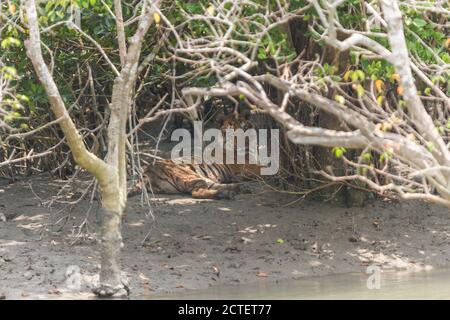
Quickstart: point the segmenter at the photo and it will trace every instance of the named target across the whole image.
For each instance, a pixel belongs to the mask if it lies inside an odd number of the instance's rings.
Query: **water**
[[[379,289],[368,289],[367,281],[370,275],[358,273],[335,275],[319,277],[312,277],[274,283],[264,279],[256,284],[248,285],[218,286],[200,290],[194,290],[176,294],[158,295],[146,297],[148,299],[248,299],[366,299],[450,299],[450,269],[415,272],[389,272],[385,271],[379,274]],[[369,281],[372,287],[376,287],[377,281]]]

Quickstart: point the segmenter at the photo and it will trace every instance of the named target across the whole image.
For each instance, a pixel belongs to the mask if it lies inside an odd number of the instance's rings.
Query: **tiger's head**
[[[252,123],[249,120],[250,113],[243,113],[239,114],[232,113],[225,115],[220,119],[219,120],[220,125],[220,129],[224,135],[227,129],[231,129],[236,130],[241,129],[245,131],[253,127]]]

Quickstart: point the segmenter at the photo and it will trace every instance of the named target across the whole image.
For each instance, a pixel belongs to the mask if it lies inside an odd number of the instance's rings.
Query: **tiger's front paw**
[[[239,193],[244,194],[249,194],[253,192],[253,188],[249,185],[240,185],[239,188]]]
[[[236,194],[237,193],[233,190],[227,189],[220,189],[222,190],[218,190],[217,197],[217,199],[227,199],[229,200],[234,198]]]

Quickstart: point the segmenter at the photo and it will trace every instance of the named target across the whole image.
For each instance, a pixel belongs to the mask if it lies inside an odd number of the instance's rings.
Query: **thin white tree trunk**
[[[28,56],[32,62],[36,73],[47,94],[51,109],[57,119],[61,119],[59,123],[76,162],[98,179],[100,188],[103,216],[101,235],[101,262],[100,285],[96,290],[97,294],[107,296],[118,293],[122,294],[126,288],[121,277],[120,250],[122,240],[120,228],[122,216],[126,205],[127,197],[126,149],[126,125],[132,98],[132,94],[137,76],[139,58],[143,39],[153,21],[153,10],[146,6],[141,16],[136,33],[130,40],[130,48],[124,57],[124,43],[123,22],[118,21],[119,29],[119,44],[122,62],[122,70],[114,82],[110,120],[108,128],[108,154],[105,162],[86,149],[83,139],[69,115],[57,87],[43,58],[37,12],[34,0],[21,0],[26,12],[30,33],[29,39],[25,41]],[[157,6],[160,1],[154,1],[152,5]]]

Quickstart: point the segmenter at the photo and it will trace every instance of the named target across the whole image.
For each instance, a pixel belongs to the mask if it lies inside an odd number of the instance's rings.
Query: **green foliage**
[[[332,152],[335,157],[337,158],[341,158],[346,152],[347,151],[346,148],[342,147],[334,147],[333,149],[332,147]]]
[[[16,68],[9,66],[5,66],[1,68],[0,71],[5,79],[12,80],[16,78],[17,76],[17,72]]]
[[[4,66],[0,68],[0,77],[2,80],[2,82],[6,80],[9,84],[7,94],[3,93],[2,94],[0,102],[0,107],[2,119],[9,127],[14,128],[20,128],[25,129],[29,126],[23,121],[27,120],[26,113],[27,115],[27,106],[30,100],[27,96],[16,92],[15,87],[16,81],[18,78],[17,72],[15,68],[10,66]],[[2,83],[3,88],[4,83]]]
[[[91,68],[101,105],[106,106],[115,76],[98,51],[90,42],[62,23],[42,35],[42,42],[54,51],[52,56],[44,49],[45,60],[54,64],[53,74],[65,101],[71,107],[81,95],[88,102],[92,102],[83,88],[87,80],[87,67]],[[23,45],[27,35],[11,24],[1,28],[1,47],[3,59],[8,64],[0,70],[4,76],[15,83],[22,95],[13,100],[5,101],[10,112],[7,121],[17,127],[24,127],[22,119],[27,118],[38,121],[48,120],[48,101],[43,88],[35,77]],[[247,19],[246,29],[236,22],[230,38],[236,43],[226,44],[239,52],[252,53],[259,72],[266,66],[281,65],[294,59],[296,55],[284,26],[278,25],[266,32],[264,26],[268,23],[263,16],[267,10],[272,10],[279,4],[284,5],[286,1],[254,0],[252,5],[243,5],[237,19]],[[49,0],[39,2],[39,20],[41,27],[46,28],[72,17],[76,9],[81,11],[81,25],[84,31],[103,47],[116,65],[120,64],[117,46],[116,25],[106,6],[113,10],[113,0]],[[343,84],[353,91],[353,97],[363,97],[370,86],[371,81],[381,80],[387,84],[395,84],[391,77],[395,72],[393,66],[383,60],[374,59],[351,52],[350,59],[343,62],[349,67],[341,74],[334,65],[323,63],[313,71],[322,89]],[[425,63],[441,63],[436,57],[450,64],[450,52],[443,45],[448,36],[448,30],[439,28],[437,24],[428,23],[429,17],[425,19],[422,12],[404,7],[403,9],[408,49]],[[145,83],[145,90],[158,93],[164,89],[174,68],[178,74],[186,75],[180,82],[184,86],[212,87],[220,80],[215,74],[209,72],[205,66],[189,65],[179,61],[173,62],[165,58],[172,56],[172,49],[163,48],[145,78],[139,79],[139,83]],[[211,14],[207,9],[213,4],[210,0],[187,1],[163,1],[162,11],[175,27],[183,39],[215,38],[211,25],[204,21],[205,16],[217,14],[217,10]],[[348,0],[338,7],[339,23],[349,30],[365,30],[367,14],[361,0]],[[313,7],[303,10],[311,3],[306,0],[291,0],[287,10],[292,13],[302,9],[301,17],[311,25],[317,25],[318,17]],[[142,57],[147,56],[160,38],[161,30],[155,27],[151,29],[142,49]],[[433,75],[432,82],[450,95],[450,72],[446,71]],[[417,86],[425,96],[434,96],[433,88],[418,81]],[[342,147],[332,148],[333,155],[339,159],[348,151]],[[132,17],[134,8],[128,5],[122,5],[125,19]],[[389,49],[389,44],[386,38],[373,36],[374,40]],[[372,163],[371,153],[365,153],[361,155],[363,163]],[[69,109],[72,115],[83,115],[83,109],[75,107]],[[343,105],[347,103],[343,96],[334,94],[334,100]],[[224,2],[222,10],[232,10],[233,2]],[[450,122],[437,125],[438,130],[450,129]],[[136,31],[134,27],[126,28],[127,39]],[[318,35],[308,31],[308,35],[323,45]],[[386,161],[392,155],[388,152],[379,156],[381,161]],[[168,41],[175,47],[177,41],[171,34]],[[18,11],[11,13],[15,20],[20,21]],[[234,67],[240,67],[244,61],[236,61]],[[382,32],[378,27],[372,27],[372,32]],[[399,98],[398,107],[404,106],[404,102]],[[226,53],[219,57],[213,59],[226,59]],[[12,0],[13,4],[20,5],[19,0]],[[7,11],[3,1],[3,12]],[[325,31],[319,27],[318,32]],[[188,76],[191,72],[196,76]]]
[[[383,163],[387,162],[388,160],[392,158],[393,154],[392,151],[386,151],[382,153],[381,152],[379,159],[380,162]]]
[[[365,152],[361,154],[361,161],[364,163],[371,163],[372,159],[372,154],[369,152]]]
[[[21,41],[20,40],[13,37],[8,37],[2,40],[0,45],[2,49],[9,49],[9,48],[14,46],[17,47],[21,45]]]

